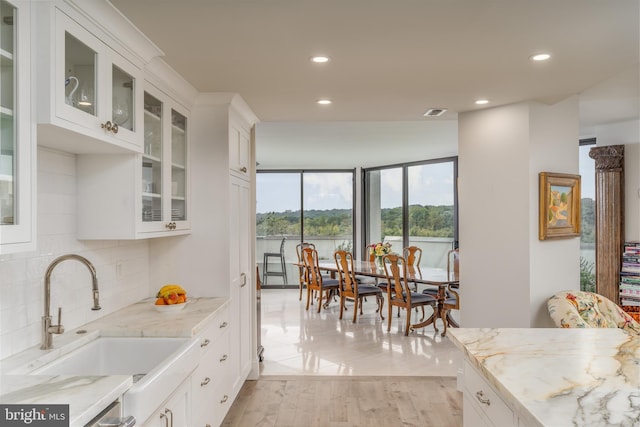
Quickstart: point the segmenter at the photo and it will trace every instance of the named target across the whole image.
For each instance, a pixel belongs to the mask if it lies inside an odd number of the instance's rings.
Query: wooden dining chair
[[[410,288],[407,278],[407,261],[401,256],[394,254],[388,254],[383,257],[385,273],[387,279],[388,311],[388,326],[387,331],[390,331],[391,327],[392,307],[396,306],[400,308],[404,308],[406,313],[406,323],[404,335],[407,336],[411,327],[411,317],[412,309],[416,307],[420,307],[424,309],[425,304],[431,306],[435,312],[437,305],[437,298],[430,295],[414,292]],[[438,331],[434,324],[436,332]]]
[[[339,282],[337,279],[329,279],[325,278],[321,275],[319,267],[318,254],[317,250],[308,246],[307,248],[302,249],[302,256],[304,265],[307,289],[307,295],[306,310],[308,310],[312,299],[312,295],[315,290],[318,294],[318,313],[321,310],[323,297],[326,293],[326,304],[328,304],[330,300],[332,291],[338,292]]]
[[[445,337],[448,325],[449,326],[458,328],[460,326],[452,319],[450,314],[451,310],[460,310],[460,297],[458,289],[460,285],[454,284],[449,284],[447,288],[445,299],[441,303],[441,310],[440,314],[444,325],[444,329],[441,336]],[[448,278],[450,280],[459,280],[459,262],[460,258],[459,253],[459,249],[453,249],[448,252],[447,266]]]
[[[343,250],[339,250],[334,253],[334,257],[338,271],[340,306],[340,313],[339,318],[342,319],[346,301],[348,298],[354,300],[353,315],[353,322],[355,324],[359,307],[361,316],[362,314],[363,299],[368,296],[376,297],[377,308],[376,312],[380,314],[381,319],[384,320],[382,311],[384,300],[382,291],[378,286],[359,283],[354,273],[353,262],[353,257],[351,253]]]
[[[409,246],[404,248],[403,249],[403,256],[407,262],[407,268],[411,270],[414,276],[417,277],[422,278],[422,273],[420,269],[420,266],[422,254],[422,249],[417,246]],[[411,282],[414,286],[413,287],[414,291],[417,292],[417,283]],[[432,290],[432,288],[427,288],[428,292]],[[437,288],[436,291],[437,296]]]
[[[459,248],[448,251],[447,262],[447,268],[448,276],[449,280],[455,279],[459,279],[459,269],[460,257]]]
[[[315,249],[315,245],[312,243],[306,242],[302,242],[296,245],[296,253],[298,262],[299,278],[299,302],[302,298],[303,288],[306,288],[307,284],[306,279],[306,270],[303,266],[303,259],[302,250],[305,248],[310,248]]]

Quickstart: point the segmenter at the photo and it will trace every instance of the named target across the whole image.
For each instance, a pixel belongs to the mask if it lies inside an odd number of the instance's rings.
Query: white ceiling
[[[238,92],[263,122],[394,122],[455,120],[459,112],[529,100],[553,103],[575,94],[581,94],[581,129],[607,122],[634,119],[640,114],[638,93],[639,23],[639,0],[212,0],[110,0],[165,53],[165,61],[201,92]],[[431,106],[450,110],[440,118],[425,118],[421,115]],[[549,52],[553,59],[536,64],[528,59],[532,53]],[[326,64],[312,64],[308,58],[317,54],[329,55],[332,60]],[[335,101],[330,106],[319,106],[314,102],[323,96]],[[483,97],[492,101],[487,107],[477,107],[473,100]]]

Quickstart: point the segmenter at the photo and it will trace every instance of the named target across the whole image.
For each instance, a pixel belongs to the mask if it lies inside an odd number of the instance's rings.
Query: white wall
[[[542,241],[538,239],[538,220],[539,194],[538,173],[542,171],[573,174],[579,174],[578,123],[578,108],[577,97],[572,97],[566,100],[551,106],[534,103],[530,103],[530,141],[529,174],[530,180],[529,193],[530,197],[529,202],[531,216],[529,223],[530,259],[530,325],[538,327],[555,327],[548,314],[546,303],[549,297],[559,290],[580,289],[579,274],[580,238],[552,239]]]
[[[579,239],[539,242],[537,237],[538,211],[538,171],[578,173],[578,141],[577,100],[572,98],[552,107],[534,103],[522,103],[459,114],[459,211],[461,262],[461,286],[464,296],[461,318],[463,327],[516,327],[549,326],[548,316],[543,316],[543,302],[557,290],[579,286]]]
[[[461,257],[460,276],[462,297],[461,306],[461,327],[528,327],[529,275],[529,222],[532,216],[529,207],[529,176],[528,169],[529,111],[528,104],[518,104],[459,115],[459,179],[459,235]]]
[[[99,283],[101,311],[92,311],[91,277],[86,267],[77,261],[66,261],[57,266],[53,273],[51,285],[51,313],[57,317],[57,307],[62,306],[62,323],[67,331],[152,295],[148,282],[148,241],[77,241],[76,233],[76,155],[40,148],[38,152],[38,230],[37,251],[0,256],[0,353],[0,358],[8,357],[32,346],[39,345],[41,337],[41,318],[44,312],[44,277],[46,269],[52,260],[63,254],[74,253],[84,256],[92,262],[96,268]]]

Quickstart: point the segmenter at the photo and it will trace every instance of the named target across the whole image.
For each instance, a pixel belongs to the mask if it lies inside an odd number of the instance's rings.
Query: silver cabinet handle
[[[479,402],[488,406],[490,406],[490,399],[486,398],[484,398],[484,394],[482,390],[476,392],[476,397]]]
[[[210,344],[210,340],[208,339],[206,339],[200,344],[201,348],[204,347],[205,347]]]
[[[229,355],[224,354],[219,360],[221,362],[223,362],[227,360],[228,356]]]
[[[170,427],[173,427],[173,413],[170,409],[166,408],[165,409],[164,414],[169,413],[170,417],[170,424],[169,422]]]
[[[228,395],[224,395],[220,402],[222,404],[226,403],[228,399]]]
[[[247,282],[247,274],[243,272],[240,276],[242,280],[241,283],[241,287],[242,287],[246,286]]]
[[[168,417],[163,413],[160,414],[160,419],[163,419],[165,423],[165,427],[169,427],[169,424]]]
[[[224,321],[220,324],[220,328],[224,328],[228,326],[228,323],[225,321]]]
[[[201,387],[203,387],[207,385],[211,381],[209,377],[206,377],[201,383]]]

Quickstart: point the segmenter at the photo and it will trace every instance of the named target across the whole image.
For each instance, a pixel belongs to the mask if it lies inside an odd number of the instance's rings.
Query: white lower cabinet
[[[511,408],[504,402],[495,390],[479,372],[470,364],[470,363],[465,362],[464,368],[463,407],[463,423],[464,427],[476,427],[493,426],[498,427],[519,426],[518,420]]]
[[[233,381],[230,368],[233,362],[233,356],[230,350],[230,332],[231,323],[228,309],[225,309],[200,336],[202,352],[199,365],[191,376],[193,427],[220,426],[233,400]]]
[[[188,427],[192,426],[191,417],[191,377],[188,377],[176,390],[143,425],[147,427]]]
[[[198,361],[190,375],[171,395],[142,425],[146,427],[217,427],[222,423],[235,397],[233,386],[234,376],[232,365],[234,363],[230,345],[232,323],[228,305],[215,312],[205,329],[198,336],[200,352]]]

